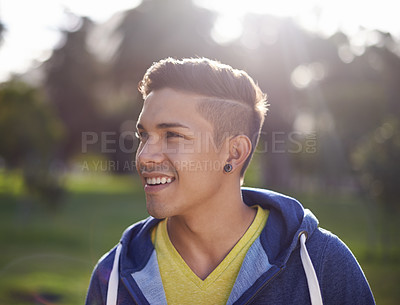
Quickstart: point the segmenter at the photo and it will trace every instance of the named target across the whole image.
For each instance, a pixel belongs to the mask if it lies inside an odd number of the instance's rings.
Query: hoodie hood
[[[301,233],[305,233],[309,239],[318,226],[318,221],[311,211],[303,208],[299,201],[293,198],[269,190],[250,188],[242,188],[242,194],[244,202],[249,205],[257,204],[264,208],[269,210],[269,216],[265,227],[260,237],[264,249],[271,263],[281,267],[286,263],[291,253],[298,245],[298,240]]]

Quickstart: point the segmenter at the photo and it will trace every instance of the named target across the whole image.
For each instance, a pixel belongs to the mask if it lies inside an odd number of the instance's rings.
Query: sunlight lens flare
[[[226,44],[237,39],[242,35],[243,29],[241,20],[238,18],[224,15],[219,17],[215,23],[211,33],[211,37],[212,37],[214,41],[221,45]]]

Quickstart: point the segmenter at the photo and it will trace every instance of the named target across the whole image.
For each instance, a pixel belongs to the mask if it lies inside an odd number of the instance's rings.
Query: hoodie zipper
[[[124,285],[132,299],[135,305],[139,305],[139,304],[136,300],[134,296],[131,292],[131,289],[129,284],[125,282],[127,281],[124,279],[126,278],[122,277],[122,281]]]
[[[282,272],[284,268],[280,268],[278,272],[276,273],[260,287],[251,297],[246,303],[243,304],[245,305],[250,304],[252,301],[261,290],[268,284],[277,276]]]

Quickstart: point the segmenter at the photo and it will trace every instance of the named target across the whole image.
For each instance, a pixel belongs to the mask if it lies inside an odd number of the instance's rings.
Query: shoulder
[[[141,262],[145,260],[146,248],[149,248],[150,240],[148,237],[151,228],[159,221],[150,217],[132,225],[125,230],[120,240],[123,245],[121,256],[131,258],[129,259],[122,259],[120,264],[126,267],[132,267],[132,265],[137,265],[137,261]],[[105,300],[108,282],[113,266],[117,246],[116,246],[103,255],[98,261],[93,271],[87,296],[87,304],[103,304],[98,300]]]
[[[311,253],[317,251],[319,252],[321,261],[320,270],[329,266],[330,263],[339,264],[342,268],[353,267],[357,267],[359,270],[359,265],[355,257],[351,251],[348,247],[339,237],[327,230],[320,228],[318,228],[313,234],[310,239],[310,246],[309,250]]]
[[[92,274],[88,291],[86,298],[86,305],[95,304],[105,304],[104,301],[106,299],[108,278],[109,279],[113,264],[115,254],[116,250],[116,246],[114,248],[101,257],[97,263],[94,269]]]
[[[314,264],[324,299],[324,303],[331,304],[374,304],[373,296],[366,278],[357,260],[351,251],[344,242],[335,235],[324,229],[318,228],[311,237],[307,246],[309,252]]]
[[[321,273],[332,267],[337,270],[346,271],[351,271],[354,269],[359,272],[361,269],[354,255],[348,247],[339,237],[327,230],[319,228],[314,231],[307,244],[307,248],[311,256],[316,261],[312,262],[318,267],[316,269],[317,273]]]
[[[108,279],[111,272],[115,255],[117,246],[113,248],[108,252],[103,255],[98,261],[94,269],[93,274],[102,279]]]

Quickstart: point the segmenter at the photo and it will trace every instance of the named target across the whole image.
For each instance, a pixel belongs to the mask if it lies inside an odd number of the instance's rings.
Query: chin
[[[159,213],[155,213],[154,211],[150,211],[148,208],[148,211],[149,215],[157,219],[160,219],[161,220],[166,218],[167,217],[163,215],[165,214]]]
[[[152,202],[147,201],[146,206],[148,213],[153,217],[157,219],[163,219],[170,216],[166,209],[159,204]]]

